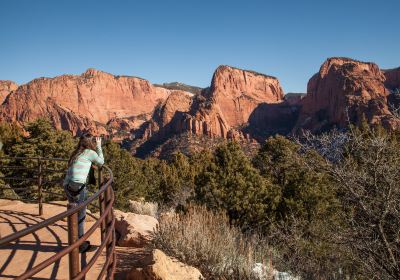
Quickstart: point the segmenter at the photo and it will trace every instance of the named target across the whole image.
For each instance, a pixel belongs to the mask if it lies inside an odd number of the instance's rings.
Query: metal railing
[[[105,248],[106,254],[105,262],[99,274],[97,279],[103,279],[104,275],[108,279],[113,279],[116,266],[115,245],[116,238],[114,227],[114,216],[113,212],[114,194],[112,187],[113,176],[112,172],[106,165],[101,168],[97,168],[97,180],[98,190],[93,194],[84,202],[79,204],[73,203],[68,203],[67,210],[43,221],[4,237],[0,239],[0,247],[16,241],[23,237],[34,233],[39,230],[52,225],[66,218],[68,223],[68,246],[63,248],[51,257],[47,259],[15,278],[16,279],[28,279],[49,266],[69,255],[69,278],[74,280],[83,279],[88,272],[94,265]],[[57,193],[44,189],[44,184],[59,184],[61,189],[62,180],[46,180],[46,175],[50,173],[58,173],[64,175],[66,170],[66,159],[31,157],[0,157],[0,162],[9,162],[13,164],[0,165],[0,170],[8,170],[4,176],[0,176],[0,180],[6,183],[7,181],[30,182],[36,183],[37,186],[29,189],[31,195],[37,193],[37,199],[33,199],[39,204],[39,215],[43,215],[43,210],[44,194],[61,197],[64,197],[63,192]],[[79,266],[80,262],[79,246],[91,236],[99,228],[101,232],[101,243],[92,257],[85,265]],[[86,214],[95,219],[94,223],[85,233],[81,238],[78,238],[78,211],[90,205],[99,210],[100,216],[98,217],[89,213]],[[18,188],[9,187],[0,187],[0,190],[11,190],[15,192],[26,190],[26,187]],[[26,171],[28,176],[24,177],[20,176],[14,176],[14,172],[9,170],[17,170],[17,174]],[[65,168],[61,169],[53,168],[47,168],[52,165],[59,165],[64,162]],[[22,200],[32,201],[32,199],[23,196]],[[48,202],[49,203],[65,207],[65,205]],[[103,169],[108,173],[103,178]],[[24,165],[24,161],[30,163]],[[94,204],[98,201],[98,205]]]

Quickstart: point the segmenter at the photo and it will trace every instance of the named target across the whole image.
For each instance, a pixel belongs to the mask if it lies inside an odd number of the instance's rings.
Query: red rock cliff
[[[234,127],[240,126],[248,121],[250,115],[260,103],[276,103],[282,101],[284,94],[278,80],[274,77],[269,76],[251,71],[243,70],[227,66],[219,66],[215,72],[212,80],[210,93],[208,97],[214,100],[214,104],[218,105],[229,126]]]
[[[278,103],[283,101],[283,91],[278,80],[274,77],[269,76],[250,71],[243,70],[227,66],[218,67],[213,76],[211,87],[203,91],[201,96],[195,100],[190,112],[186,117],[182,126],[186,130],[198,135],[207,135],[212,137],[235,138],[247,137],[239,131],[242,126],[247,124],[250,116],[257,107],[263,103]]]
[[[315,132],[328,129],[334,126],[340,127],[344,127],[348,125],[348,118],[352,122],[358,123],[365,116],[370,123],[381,123],[392,128],[398,127],[398,122],[393,117],[388,109],[386,99],[389,93],[384,84],[385,77],[376,64],[367,62],[362,62],[346,58],[329,58],[321,67],[319,73],[316,74],[308,81],[307,94],[302,100],[302,106],[295,130],[304,129],[308,129]]]
[[[193,101],[193,94],[184,91],[176,90],[171,93],[167,99],[156,108],[152,116],[151,120],[144,124],[141,131],[137,133],[139,137],[146,140],[151,138],[152,136],[156,136],[156,140],[160,140],[165,137],[167,137],[182,130],[181,126],[181,120],[182,114],[189,111]],[[158,131],[159,135],[155,135]]]
[[[146,80],[134,77],[116,76],[93,69],[89,69],[80,76],[70,75],[64,75],[53,78],[42,78],[36,79],[12,92],[0,108],[1,119],[21,123],[34,120],[40,117],[50,117],[57,127],[66,128],[76,133],[78,127],[82,128],[90,122],[104,124],[115,118],[124,118],[151,113],[159,102],[166,99],[170,93],[170,90],[153,86]]]
[[[5,80],[0,80],[0,105],[10,93],[18,88],[18,85],[15,83],[11,81]]]
[[[400,91],[400,67],[397,68],[388,70],[385,70],[383,71],[386,79],[385,81],[385,85],[388,89],[393,90],[399,89]]]

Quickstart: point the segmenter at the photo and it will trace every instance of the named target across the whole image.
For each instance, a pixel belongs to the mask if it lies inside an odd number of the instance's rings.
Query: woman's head
[[[92,134],[88,133],[84,133],[84,134],[80,136],[78,144],[76,148],[71,155],[71,156],[68,162],[68,166],[72,165],[72,164],[82,152],[86,149],[96,150],[95,149],[94,138]]]
[[[89,133],[84,133],[86,134],[81,135],[79,139],[78,148],[86,149],[90,149],[95,150],[94,139],[93,135]]]

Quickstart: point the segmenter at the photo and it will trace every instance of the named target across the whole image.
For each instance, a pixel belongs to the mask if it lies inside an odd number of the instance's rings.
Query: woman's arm
[[[93,163],[100,166],[104,164],[104,158],[101,146],[101,139],[100,137],[96,137],[96,152],[92,151],[94,152],[90,153],[90,158],[89,158],[91,161]]]

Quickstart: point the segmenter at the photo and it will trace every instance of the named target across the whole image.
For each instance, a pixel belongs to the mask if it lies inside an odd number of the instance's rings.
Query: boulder
[[[154,217],[146,215],[141,215],[133,213],[126,213],[118,210],[114,210],[115,220],[115,228],[117,233],[119,237],[117,242],[118,246],[129,247],[142,247],[146,245],[151,239],[154,231],[158,224],[158,221]]]
[[[193,267],[189,266],[174,259],[170,257],[165,254],[160,250],[157,249],[152,252],[152,256],[147,264],[141,267],[135,268],[128,272],[125,279],[130,280],[195,280],[204,279],[201,274],[199,270]]]

